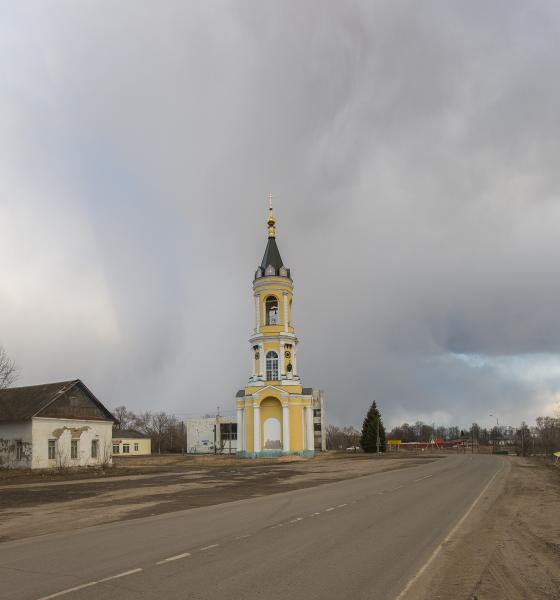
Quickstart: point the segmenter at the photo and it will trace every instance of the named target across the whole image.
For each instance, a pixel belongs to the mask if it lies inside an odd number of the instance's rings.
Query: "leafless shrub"
[[[13,385],[18,378],[20,370],[12,359],[8,355],[4,348],[0,345],[0,389],[4,389]]]

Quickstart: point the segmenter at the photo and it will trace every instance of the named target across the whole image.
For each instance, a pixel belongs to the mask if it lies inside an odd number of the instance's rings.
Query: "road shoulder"
[[[504,457],[504,467],[469,515],[410,589],[402,600],[452,598],[459,600],[495,600],[499,598],[530,600],[560,597],[560,515],[558,511],[560,496],[560,470],[552,470],[540,462],[518,457]]]

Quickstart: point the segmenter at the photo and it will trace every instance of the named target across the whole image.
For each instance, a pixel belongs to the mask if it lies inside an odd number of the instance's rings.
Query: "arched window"
[[[273,351],[269,351],[266,355],[266,381],[274,381],[278,380],[278,357],[277,353]]]
[[[279,314],[278,301],[275,296],[268,296],[265,301],[266,319],[266,325],[279,325]]]

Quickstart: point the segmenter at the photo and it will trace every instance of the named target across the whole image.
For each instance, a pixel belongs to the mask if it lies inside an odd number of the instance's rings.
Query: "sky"
[[[370,403],[376,399],[387,426],[419,420],[440,425],[482,423],[518,424],[560,409],[560,279],[557,274],[560,257],[560,4],[553,0],[415,1],[213,0],[25,1],[0,2],[0,342],[21,368],[20,385],[81,378],[108,407],[172,412],[183,418],[217,411],[233,415],[235,394],[250,376],[249,338],[253,325],[252,277],[266,246],[267,192],[274,193],[278,245],[295,283],[294,318],[299,341],[298,366],[304,385],[325,390],[329,423],[359,426]]]

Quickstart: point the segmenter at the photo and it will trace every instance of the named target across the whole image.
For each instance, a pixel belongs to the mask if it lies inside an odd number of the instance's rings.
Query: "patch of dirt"
[[[443,547],[438,556],[406,596],[406,600],[426,599],[483,600],[537,600],[560,599],[560,468],[545,464],[539,459],[508,457],[504,471],[451,541]]]
[[[205,459],[190,461],[179,470],[176,462],[172,472],[151,470],[150,474],[94,479],[13,484],[0,487],[0,541],[4,541],[127,519],[136,518],[282,492],[396,469],[412,467],[436,460],[438,456],[418,457],[404,455],[398,458],[361,455],[349,456],[343,454],[306,460],[269,460],[257,461],[218,457],[196,457]],[[150,457],[153,465],[158,463]]]

